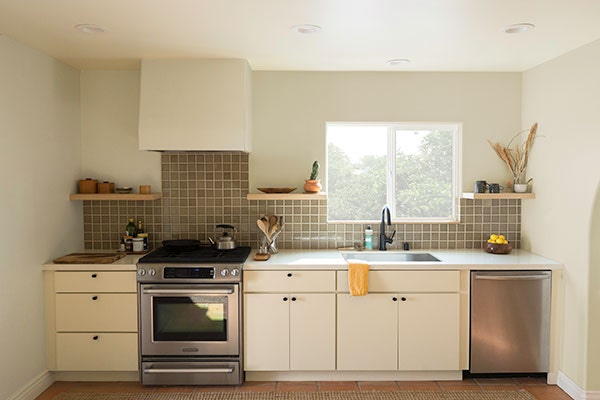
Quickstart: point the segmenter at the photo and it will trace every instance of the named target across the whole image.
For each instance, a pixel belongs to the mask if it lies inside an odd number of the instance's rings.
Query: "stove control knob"
[[[139,269],[138,271],[138,275],[143,276],[147,275],[146,274],[146,270],[144,269]]]
[[[151,268],[151,269],[148,270],[148,275],[151,276],[155,276],[156,274],[156,270],[155,270]]]
[[[223,271],[222,269],[220,273],[221,275],[221,276],[225,277],[229,275],[229,270],[227,269],[223,269]]]
[[[231,275],[234,276],[238,276],[240,272],[238,268],[235,268],[231,270]]]

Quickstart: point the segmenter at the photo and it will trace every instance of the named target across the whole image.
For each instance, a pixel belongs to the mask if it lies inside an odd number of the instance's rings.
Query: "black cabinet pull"
[[[298,299],[296,297],[292,297],[291,299],[292,301],[296,301]]]
[[[99,336],[94,336],[91,338],[95,341],[97,341],[99,338]]]
[[[283,301],[288,301],[288,299],[289,298],[285,297],[284,296]]]
[[[95,273],[91,275],[91,278],[97,278],[97,274]]]
[[[394,302],[398,301],[398,298],[397,297],[393,297],[392,299]]]
[[[294,275],[291,273],[287,273],[287,277],[291,277]]]
[[[406,297],[402,297],[401,300],[401,301],[405,302],[403,301],[407,301],[407,298]]]
[[[92,300],[95,300],[93,301],[98,300],[98,296],[92,296]]]

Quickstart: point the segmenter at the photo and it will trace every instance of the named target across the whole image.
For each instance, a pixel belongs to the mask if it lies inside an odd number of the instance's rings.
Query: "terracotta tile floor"
[[[572,400],[569,396],[557,386],[545,384],[545,380],[537,378],[517,378],[483,379],[478,378],[459,381],[385,381],[381,382],[365,381],[319,381],[297,382],[247,382],[239,386],[143,386],[136,382],[56,382],[35,400],[50,400],[60,393],[65,392],[146,392],[150,391],[169,392],[235,391],[331,391],[376,390],[432,390],[436,391],[453,390],[473,390],[477,391],[494,390],[515,390],[524,389],[528,391],[538,400]]]

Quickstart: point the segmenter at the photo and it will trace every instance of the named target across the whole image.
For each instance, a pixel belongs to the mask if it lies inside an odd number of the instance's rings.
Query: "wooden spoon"
[[[259,228],[264,234],[269,241],[271,240],[270,237],[270,235],[266,226],[266,225],[262,219],[258,219],[260,220],[257,220],[257,225]]]
[[[275,232],[278,220],[278,217],[276,216],[270,216],[269,219],[269,232],[271,236],[274,232]]]

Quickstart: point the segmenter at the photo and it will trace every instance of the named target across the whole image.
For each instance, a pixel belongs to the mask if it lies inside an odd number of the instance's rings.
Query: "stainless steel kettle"
[[[234,249],[238,247],[235,237],[237,232],[236,228],[231,225],[225,224],[218,224],[215,229],[215,240],[213,246],[218,250],[230,250]]]

